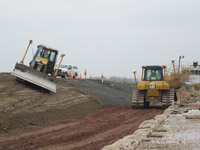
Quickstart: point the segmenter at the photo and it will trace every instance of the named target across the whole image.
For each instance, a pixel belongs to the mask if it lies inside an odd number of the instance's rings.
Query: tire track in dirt
[[[29,129],[19,131],[16,135],[6,136],[6,135],[0,139],[0,147],[5,150],[14,149],[26,150],[26,149],[57,150],[77,150],[81,149],[88,150],[99,150],[104,146],[110,144],[126,135],[133,133],[136,130],[140,123],[147,119],[153,118],[154,116],[159,114],[164,111],[157,109],[134,110],[129,106],[114,106],[112,107],[107,107],[85,116],[83,118],[75,119],[70,121],[62,122],[56,122],[49,124],[44,125],[41,127],[27,128]],[[20,137],[17,135],[21,135]]]

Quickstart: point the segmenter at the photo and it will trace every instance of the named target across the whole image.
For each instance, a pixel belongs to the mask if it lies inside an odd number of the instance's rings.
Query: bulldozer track
[[[133,90],[132,101],[132,108],[144,108],[144,92],[142,91],[140,91],[136,89]]]
[[[144,108],[144,91],[140,91],[136,89],[133,90],[132,101],[132,108],[136,109],[140,108]],[[173,103],[174,99],[174,89],[171,89],[167,91],[163,91],[162,98],[161,107],[165,108],[169,106]]]
[[[164,108],[169,106],[173,103],[174,99],[174,89],[169,89],[171,90],[165,91],[163,92],[162,99],[162,107],[164,107]]]

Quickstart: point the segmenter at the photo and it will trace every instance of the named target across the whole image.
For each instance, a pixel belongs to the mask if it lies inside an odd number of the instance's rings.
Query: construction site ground
[[[98,150],[106,145],[111,144],[117,140],[129,134],[132,134],[143,121],[151,118],[163,112],[163,110],[157,109],[133,110],[130,105],[133,85],[124,83],[106,82],[103,84],[97,80],[68,80],[58,79],[57,93],[51,93],[38,87],[28,83],[24,83],[20,81],[15,81],[16,78],[7,73],[1,73],[0,76],[0,149],[4,150],[9,149],[18,149],[22,150],[33,149],[44,149],[49,150],[64,149],[77,150],[81,149]]]
[[[112,105],[131,105],[132,93],[133,89],[135,86],[131,83],[113,82],[109,81],[105,81],[104,80],[103,85],[101,80],[67,80],[67,82],[72,84],[78,88],[79,88],[85,92],[95,97],[99,103],[100,103],[105,106]],[[62,79],[65,80],[67,79]]]
[[[81,116],[88,113],[92,112],[102,107],[93,97],[85,93],[72,85],[68,84],[65,82],[58,82],[57,93],[51,93],[37,86],[28,83],[15,80],[15,77],[7,73],[1,73],[0,76],[0,133],[6,133],[14,130],[20,128],[27,126],[34,125],[40,125],[49,122],[59,120],[68,119]]]
[[[170,115],[169,116],[164,122],[160,124],[160,126],[156,129],[145,139],[134,149],[139,150],[145,150],[149,149],[154,150],[167,150],[171,149],[176,150],[199,150],[200,148],[200,142],[199,144],[200,138],[200,125],[199,127],[200,121],[200,111],[198,110],[192,110],[188,112],[184,112],[184,109],[189,108],[200,108],[200,107],[199,103],[198,105],[193,105],[193,107],[189,106],[190,107],[178,107],[177,111],[176,111]]]

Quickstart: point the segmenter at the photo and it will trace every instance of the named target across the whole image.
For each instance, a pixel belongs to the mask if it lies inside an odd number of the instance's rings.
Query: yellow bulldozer
[[[141,82],[137,83],[136,75],[136,71],[133,71],[135,79],[136,87],[133,91],[132,100],[132,107],[135,108],[143,108],[156,107],[160,107],[165,108],[169,106],[174,102],[172,101],[177,101],[177,89],[179,89],[181,85],[180,72],[180,59],[179,62],[178,73],[176,73],[175,62],[176,61],[172,60],[173,68],[173,73],[171,74],[167,72],[167,67],[166,65],[158,66],[142,66],[142,73]]]
[[[20,79],[24,80],[37,85],[48,90],[53,91],[51,92],[56,92],[56,76],[61,63],[65,54],[63,54],[62,53],[60,62],[56,71],[54,71],[54,68],[56,63],[58,52],[58,50],[49,47],[44,45],[38,45],[38,48],[33,58],[29,64],[29,66],[24,65],[24,60],[28,51],[29,48],[32,43],[32,40],[30,40],[28,46],[24,55],[23,58],[20,63],[16,63],[15,67],[12,73],[10,73]]]

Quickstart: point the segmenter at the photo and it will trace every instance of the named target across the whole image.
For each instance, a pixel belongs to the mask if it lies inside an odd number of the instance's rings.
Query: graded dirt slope
[[[63,81],[59,81],[57,85],[57,93],[50,93],[43,89],[28,83],[16,82],[15,77],[7,73],[0,73],[0,133],[8,132],[9,131],[29,125],[40,125],[50,121],[61,120],[69,118],[78,117],[91,112],[101,107],[101,106],[94,98],[68,83]]]
[[[136,130],[140,123],[147,119],[153,118],[154,116],[163,112],[162,110],[156,109],[137,110],[133,110],[130,106],[114,106],[110,107],[107,107],[87,115],[81,118],[77,119],[51,123],[44,125],[26,128],[26,129],[19,131],[14,134],[9,136],[5,135],[0,137],[0,149],[5,150],[25,150],[29,149],[52,150],[99,150],[106,145],[111,144],[117,140],[127,135],[132,134]]]

